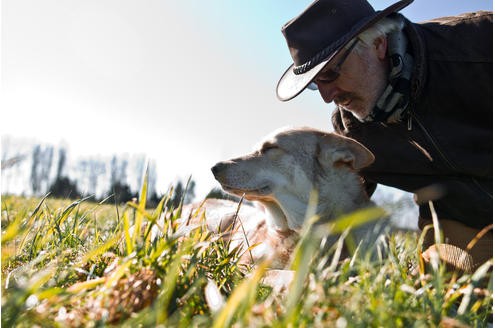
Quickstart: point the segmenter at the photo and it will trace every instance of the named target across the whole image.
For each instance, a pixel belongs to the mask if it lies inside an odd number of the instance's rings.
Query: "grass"
[[[8,196],[2,197],[2,327],[60,327],[75,326],[102,327],[114,325],[126,327],[228,327],[232,326],[269,327],[484,327],[491,320],[493,296],[492,289],[492,261],[488,262],[472,274],[448,273],[443,265],[425,270],[418,249],[418,235],[412,232],[399,232],[382,241],[380,257],[372,258],[366,250],[358,249],[352,258],[342,261],[331,261],[332,254],[322,254],[315,239],[306,233],[298,245],[292,265],[296,277],[286,293],[276,293],[260,282],[270,263],[265,262],[253,268],[239,264],[239,250],[229,250],[229,244],[200,226],[187,230],[181,229],[177,222],[181,209],[165,208],[166,198],[154,209],[146,209],[146,183],[139,200],[118,208],[114,205],[92,203],[89,199],[73,202],[48,198],[36,199]],[[163,231],[163,238],[155,240],[150,237],[153,225]],[[366,221],[366,213],[359,213],[358,220]],[[338,221],[343,225],[350,216]]]

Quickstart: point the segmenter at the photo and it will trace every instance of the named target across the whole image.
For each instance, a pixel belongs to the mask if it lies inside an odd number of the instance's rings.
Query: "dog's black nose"
[[[214,166],[211,168],[212,174],[216,176],[222,169],[224,166],[224,164],[220,162],[221,163],[218,163]]]

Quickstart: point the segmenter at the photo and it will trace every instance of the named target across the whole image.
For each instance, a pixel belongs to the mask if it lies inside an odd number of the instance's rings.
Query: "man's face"
[[[350,53],[341,66],[338,78],[332,81],[333,72],[336,64],[345,55],[343,50],[315,77],[314,81],[317,85],[321,96],[326,103],[335,102],[335,104],[351,112],[357,117],[361,119],[367,116],[370,112],[383,92],[387,84],[388,66],[386,59],[387,42],[386,38],[378,38],[372,46],[367,47],[363,47],[358,51],[355,49]]]

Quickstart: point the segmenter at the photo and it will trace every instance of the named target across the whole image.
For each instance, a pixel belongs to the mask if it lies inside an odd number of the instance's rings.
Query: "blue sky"
[[[227,46],[239,49],[239,57],[248,61],[259,62],[261,57],[266,57],[269,62],[280,62],[280,67],[283,71],[289,64],[288,52],[285,46],[285,42],[280,31],[282,25],[292,18],[296,16],[309,5],[311,1],[264,0],[236,1],[222,0],[224,1],[209,1],[204,4],[185,2],[184,6],[189,10],[194,11],[193,17],[201,21],[213,33],[221,33],[225,38]],[[400,11],[412,21],[418,22],[432,18],[457,14],[465,12],[480,10],[492,10],[493,6],[492,1],[482,0],[416,0],[412,4]],[[383,9],[394,3],[393,1],[371,0],[371,5],[377,10]],[[255,45],[254,54],[246,51],[250,43]],[[197,10],[199,6],[206,6],[201,10]],[[283,62],[284,57],[287,63]]]
[[[128,153],[144,153],[157,160],[159,187],[163,192],[174,179],[193,175],[200,195],[216,185],[208,169],[218,161],[247,152],[261,137],[282,126],[310,126],[329,130],[331,106],[324,104],[316,93],[306,92],[288,103],[280,103],[275,96],[275,86],[281,74],[290,65],[290,58],[280,31],[282,25],[309,5],[310,1],[276,0],[233,1],[229,0],[193,1],[135,0],[3,0],[1,10],[2,134],[30,138],[55,144],[65,141],[72,157],[97,154]],[[402,12],[414,21],[481,9],[492,10],[492,2],[477,0],[416,0]],[[392,1],[370,1],[377,11],[391,5]]]

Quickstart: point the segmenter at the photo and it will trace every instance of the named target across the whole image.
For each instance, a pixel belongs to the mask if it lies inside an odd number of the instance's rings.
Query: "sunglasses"
[[[340,75],[340,73],[341,67],[356,45],[358,43],[359,39],[356,38],[352,43],[346,50],[343,55],[337,63],[334,68],[326,70],[321,76],[322,79],[324,83],[330,83],[338,79]],[[311,82],[306,88],[310,90],[318,90],[318,86],[316,82]]]

